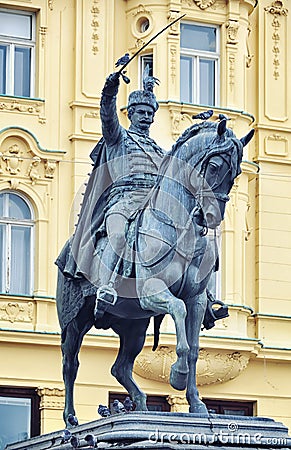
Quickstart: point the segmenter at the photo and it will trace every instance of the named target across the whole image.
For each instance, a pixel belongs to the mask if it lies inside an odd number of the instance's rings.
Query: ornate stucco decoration
[[[6,168],[5,166],[6,171],[10,173],[11,175],[15,175],[19,173],[21,170],[23,159],[21,156],[23,152],[21,150],[18,144],[14,144],[10,146],[9,146],[7,151],[6,152],[2,154],[2,159],[6,164]]]
[[[209,349],[200,349],[197,370],[197,385],[203,385],[226,382],[236,377],[247,367],[249,360],[249,354],[236,351],[230,352],[225,350]],[[149,348],[144,348],[142,352],[138,357],[134,369],[136,373],[144,378],[162,382],[169,382],[171,365],[176,361],[176,355],[174,347],[170,346],[161,346],[154,352]]]
[[[92,19],[91,23],[92,31],[92,51],[95,56],[98,53],[99,49],[97,44],[98,44],[99,37],[98,33],[99,25],[98,16],[100,12],[98,5],[99,1],[100,0],[93,0],[92,7],[91,6]]]
[[[28,185],[47,185],[54,177],[58,162],[61,158],[63,152],[59,151],[47,150],[40,147],[39,143],[32,134],[28,133],[22,129],[14,128],[6,128],[0,135],[0,173],[1,181],[6,182],[8,181],[13,189],[17,189],[20,183]]]
[[[51,10],[52,12],[53,8],[53,0],[48,0],[48,4],[49,10]]]
[[[177,51],[177,47],[175,44],[171,44],[170,49],[170,69],[171,79],[173,83],[174,83],[176,76],[176,71],[177,63],[176,65]]]
[[[0,111],[15,113],[15,114],[19,113],[38,116],[39,123],[45,123],[46,120],[44,116],[44,102],[40,101],[33,100],[27,99],[20,99],[16,100],[12,98],[7,97],[7,98],[2,97],[0,104]]]
[[[284,157],[288,157],[289,153],[289,142],[285,135],[284,137],[278,133],[274,133],[265,137],[265,154],[269,156]]]
[[[246,42],[247,53],[246,58],[246,67],[249,68],[251,67],[251,65],[254,55],[252,54],[251,53],[249,41],[250,36],[252,29],[251,31],[251,27],[249,24],[248,28],[248,32]]]
[[[139,38],[140,39],[137,39],[135,43],[135,47],[138,49],[142,47],[144,45],[145,45],[146,42],[144,40]]]
[[[171,118],[171,128],[172,136],[173,140],[177,140],[178,138],[181,134],[187,127],[191,126],[193,122],[192,117],[191,119],[192,114],[184,113],[174,108],[170,107],[169,109]],[[173,74],[171,70],[171,75],[173,78]]]
[[[280,52],[280,35],[279,31],[281,25],[279,20],[280,16],[287,16],[288,12],[288,8],[284,8],[282,0],[277,0],[272,3],[271,6],[265,7],[265,11],[273,15],[272,25],[273,29],[272,39],[274,43],[272,51],[274,56],[273,59],[273,64],[274,68],[273,75],[276,81],[280,75],[279,70],[280,62],[279,58]]]
[[[288,9],[283,7],[283,1],[279,0],[275,0],[269,7],[265,7],[265,10],[270,13],[276,15],[285,15],[285,17],[288,13]]]
[[[170,395],[167,397],[167,401],[171,407],[171,412],[184,412],[185,409],[185,412],[189,411],[189,405],[188,403],[185,395],[179,395],[173,394],[175,395]]]
[[[44,178],[53,179],[57,161],[39,157],[30,150],[26,150],[20,142],[17,142],[7,147],[9,148],[0,153],[0,173],[19,177],[29,179],[32,185],[36,184],[39,181]],[[5,148],[5,143],[0,149]]]
[[[238,21],[230,19],[230,20],[226,22],[225,27],[226,25],[227,37],[227,44],[237,44],[238,42],[237,36],[238,36],[239,25]]]
[[[228,57],[229,65],[229,87],[231,91],[233,90],[235,83],[235,55],[234,53],[230,53]]]
[[[0,321],[3,321],[12,323],[17,322],[24,323],[29,323],[33,322],[34,312],[34,304],[31,302],[4,302],[0,304]]]
[[[47,32],[47,27],[43,26],[40,26],[39,28],[39,32],[41,44],[42,48],[43,48],[45,44],[45,40]]]
[[[62,410],[64,406],[65,393],[65,389],[53,388],[49,388],[47,387],[43,388],[39,387],[37,390],[37,394],[39,395],[41,399],[40,404],[40,409],[53,409]]]
[[[193,0],[194,2],[199,8],[203,10],[206,9],[211,6],[217,1],[215,0]]]
[[[136,47],[138,48],[145,43],[144,38],[148,36],[153,30],[153,26],[154,22],[152,11],[151,9],[147,9],[144,5],[140,4],[138,7],[133,10],[131,14],[133,17],[131,28],[133,36],[137,39],[136,43]]]
[[[150,14],[151,16],[152,12],[150,9],[146,9],[146,7],[142,4],[138,4],[140,5],[133,11],[132,15],[135,16],[145,14]]]
[[[169,29],[169,34],[172,35],[177,35],[179,34],[180,24],[179,22],[175,22]],[[168,16],[168,21],[171,22],[178,18],[179,15],[180,17],[180,13],[176,11],[169,11]]]

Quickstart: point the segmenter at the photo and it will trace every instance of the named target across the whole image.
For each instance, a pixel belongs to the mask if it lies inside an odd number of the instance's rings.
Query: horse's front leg
[[[185,320],[187,312],[186,307],[183,301],[172,294],[163,280],[156,278],[150,278],[144,282],[141,288],[140,302],[143,309],[148,309],[160,314],[170,314],[174,320],[176,331],[177,340],[176,347],[177,361],[171,366],[170,383],[173,388],[179,390],[184,390],[187,385],[188,373],[189,369],[188,364],[188,356],[189,348],[186,335]]]
[[[190,348],[188,359],[189,365],[189,375],[186,396],[189,406],[189,413],[209,414],[208,413],[206,406],[199,398],[199,394],[197,388],[196,372],[197,368],[197,362],[199,354],[199,336],[203,319],[204,317],[207,301],[206,292],[204,291],[203,293],[195,297],[187,306],[188,313],[186,323],[187,336]]]

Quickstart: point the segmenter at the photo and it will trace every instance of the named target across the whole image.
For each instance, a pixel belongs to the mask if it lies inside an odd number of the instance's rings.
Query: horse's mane
[[[240,165],[242,157],[242,146],[231,129],[227,128],[224,135],[227,139],[222,138],[218,145],[211,146],[210,143],[217,135],[218,122],[205,121],[200,123],[192,125],[183,132],[177,140],[168,154],[166,154],[160,167],[159,175],[163,175],[172,157],[181,158],[182,150],[182,146],[193,137],[197,137],[198,138],[195,150],[189,157],[192,167],[197,167],[198,164],[203,164],[216,154],[221,154],[230,152],[233,179],[240,173]],[[235,147],[236,151],[232,151]]]

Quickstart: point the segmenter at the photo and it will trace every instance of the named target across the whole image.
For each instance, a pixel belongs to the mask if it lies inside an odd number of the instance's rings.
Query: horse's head
[[[218,123],[212,122],[204,122],[201,124],[192,126],[184,134],[184,143],[182,138],[180,148],[184,147],[183,153],[188,152],[188,162],[193,169],[189,181],[191,190],[201,207],[201,212],[198,216],[197,220],[200,225],[204,225],[210,228],[215,228],[220,224],[224,217],[226,203],[229,199],[228,195],[233,185],[235,179],[241,172],[240,165],[242,160],[243,148],[250,141],[255,131],[251,130],[246,136],[241,139],[237,139],[232,130],[226,128],[226,119]]]

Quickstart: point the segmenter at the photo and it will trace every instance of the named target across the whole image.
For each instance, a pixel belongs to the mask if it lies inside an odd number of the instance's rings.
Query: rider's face
[[[140,129],[145,130],[149,129],[150,125],[153,123],[154,119],[154,111],[152,107],[147,105],[137,105],[135,108],[130,120],[131,120],[132,125]]]

